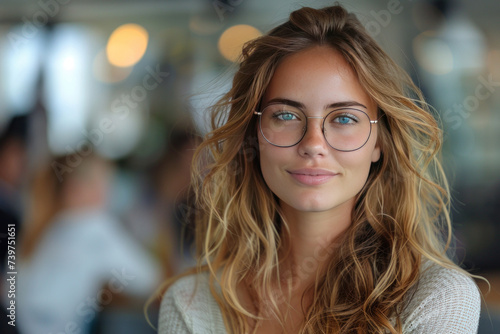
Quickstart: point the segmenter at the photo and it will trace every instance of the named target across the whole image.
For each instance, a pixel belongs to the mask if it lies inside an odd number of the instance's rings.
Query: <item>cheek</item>
[[[280,183],[279,179],[282,177],[283,169],[287,164],[289,162],[293,159],[290,155],[289,149],[276,147],[268,143],[263,139],[259,137],[259,155],[260,165],[261,171],[265,181],[269,188],[274,191],[277,183]]]
[[[337,154],[337,160],[340,164],[350,176],[360,180],[358,181],[363,184],[366,182],[370,169],[374,155],[375,149],[371,148],[366,150],[362,149],[352,152],[346,152]]]

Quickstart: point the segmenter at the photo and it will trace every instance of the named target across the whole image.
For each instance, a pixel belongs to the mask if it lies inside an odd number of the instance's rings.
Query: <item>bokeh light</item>
[[[219,51],[223,57],[231,61],[235,62],[240,54],[241,54],[242,48],[245,43],[262,35],[260,31],[254,27],[249,25],[236,25],[229,28],[223,32],[219,39],[218,45]]]
[[[143,56],[146,50],[148,43],[148,33],[142,26],[135,24],[125,24],[114,30],[107,43],[106,52],[108,60],[112,65],[120,67],[129,67],[135,65]]]

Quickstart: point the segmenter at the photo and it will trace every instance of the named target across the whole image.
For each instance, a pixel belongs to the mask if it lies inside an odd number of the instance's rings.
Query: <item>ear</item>
[[[378,131],[383,129],[379,129],[381,122],[379,122],[376,128],[375,135],[376,133],[376,141],[375,146],[372,152],[371,159],[372,162],[376,162],[380,159],[382,151],[381,146],[381,133]],[[377,116],[379,120],[381,119],[384,114],[381,108],[377,106]]]
[[[372,152],[371,159],[372,162],[376,162],[380,159],[381,153],[380,143],[379,145],[378,141]]]

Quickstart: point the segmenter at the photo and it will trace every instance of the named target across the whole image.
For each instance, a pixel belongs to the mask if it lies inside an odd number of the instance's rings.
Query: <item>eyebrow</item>
[[[274,98],[270,100],[269,100],[266,106],[273,104],[284,104],[297,108],[304,110],[306,109],[304,104],[300,102],[284,98]],[[340,102],[336,102],[325,106],[325,109],[332,109],[346,107],[352,107],[356,106],[361,107],[368,109],[366,106],[358,102],[354,101],[342,101]]]

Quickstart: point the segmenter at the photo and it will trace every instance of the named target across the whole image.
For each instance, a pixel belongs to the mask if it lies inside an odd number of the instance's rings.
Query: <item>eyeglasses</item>
[[[254,114],[259,115],[259,125],[260,131],[265,140],[271,144],[278,147],[291,147],[296,145],[302,140],[306,133],[308,118],[314,118],[323,119],[322,130],[326,141],[330,146],[336,150],[346,152],[354,151],[359,149],[367,143],[372,131],[372,124],[376,124],[379,120],[371,120],[367,113],[358,109],[350,107],[344,107],[331,111],[324,117],[320,117],[306,116],[302,110],[285,104],[271,104],[266,107],[260,112],[254,111]]]

